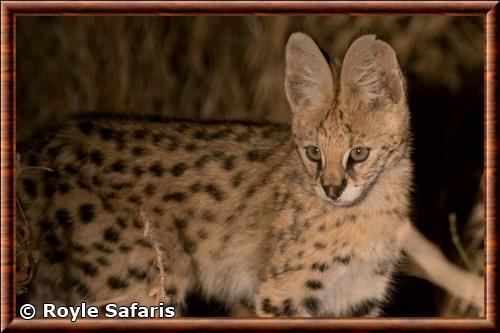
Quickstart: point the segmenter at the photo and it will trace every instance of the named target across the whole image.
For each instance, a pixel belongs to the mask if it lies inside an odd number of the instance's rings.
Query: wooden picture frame
[[[497,155],[498,151],[497,132],[497,59],[497,37],[498,1],[419,1],[415,2],[391,1],[320,1],[316,2],[300,1],[174,1],[170,2],[152,1],[92,1],[84,2],[62,1],[3,1],[1,5],[1,64],[2,68],[1,87],[1,288],[1,329],[15,330],[36,329],[50,330],[55,329],[77,330],[82,329],[117,329],[121,330],[138,329],[170,330],[199,329],[298,329],[303,330],[326,329],[344,330],[359,329],[447,329],[459,330],[480,329],[498,330],[497,319],[496,280],[498,243],[497,236]],[[138,320],[82,319],[74,323],[69,320],[25,320],[15,317],[15,289],[14,282],[15,266],[14,239],[15,203],[15,158],[16,154],[15,137],[15,88],[16,80],[15,63],[16,47],[15,43],[16,17],[23,15],[217,15],[282,15],[315,14],[328,15],[346,13],[356,15],[384,14],[429,15],[479,15],[485,17],[485,47],[484,51],[485,77],[485,140],[484,144],[486,185],[485,190],[485,208],[486,226],[485,249],[486,279],[485,288],[486,302],[484,318],[380,318],[338,319],[263,319],[187,318],[155,320]]]

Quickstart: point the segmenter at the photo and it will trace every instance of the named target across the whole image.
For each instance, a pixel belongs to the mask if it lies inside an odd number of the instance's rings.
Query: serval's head
[[[386,43],[378,39],[373,35],[366,35],[357,39],[347,51],[339,74],[332,70],[318,47],[312,39],[303,33],[293,33],[289,39],[286,48],[286,74],[285,85],[287,97],[293,113],[293,136],[305,168],[314,181],[316,193],[322,198],[338,205],[353,205],[369,193],[384,175],[397,167],[400,160],[408,157],[410,132],[408,112],[403,78],[393,49]]]

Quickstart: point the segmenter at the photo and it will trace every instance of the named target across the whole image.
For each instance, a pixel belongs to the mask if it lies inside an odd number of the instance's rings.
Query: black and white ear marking
[[[332,104],[334,97],[333,81],[331,69],[318,46],[310,37],[302,33],[295,33],[290,36],[286,46],[286,61],[285,88],[287,97],[293,112],[326,109]]]
[[[376,39],[376,35],[366,35],[357,39],[349,48],[344,58],[341,74],[341,94],[343,99],[347,102],[352,103],[361,109],[378,109],[398,104],[405,101],[404,83],[395,52],[386,42]]]

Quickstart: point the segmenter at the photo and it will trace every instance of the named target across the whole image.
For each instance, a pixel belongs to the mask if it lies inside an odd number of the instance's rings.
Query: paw
[[[273,299],[269,297],[263,297],[258,301],[257,306],[257,315],[260,317],[310,317],[308,313],[304,312],[301,306],[295,301],[291,297],[285,298],[281,300]]]

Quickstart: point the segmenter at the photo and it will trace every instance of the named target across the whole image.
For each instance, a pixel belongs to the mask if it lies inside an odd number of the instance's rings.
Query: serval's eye
[[[353,162],[358,163],[365,161],[368,157],[370,152],[370,148],[362,147],[356,147],[351,150],[349,157]]]
[[[308,159],[314,162],[321,162],[321,151],[318,147],[314,146],[309,146],[305,148],[306,152],[306,157],[307,155]]]

